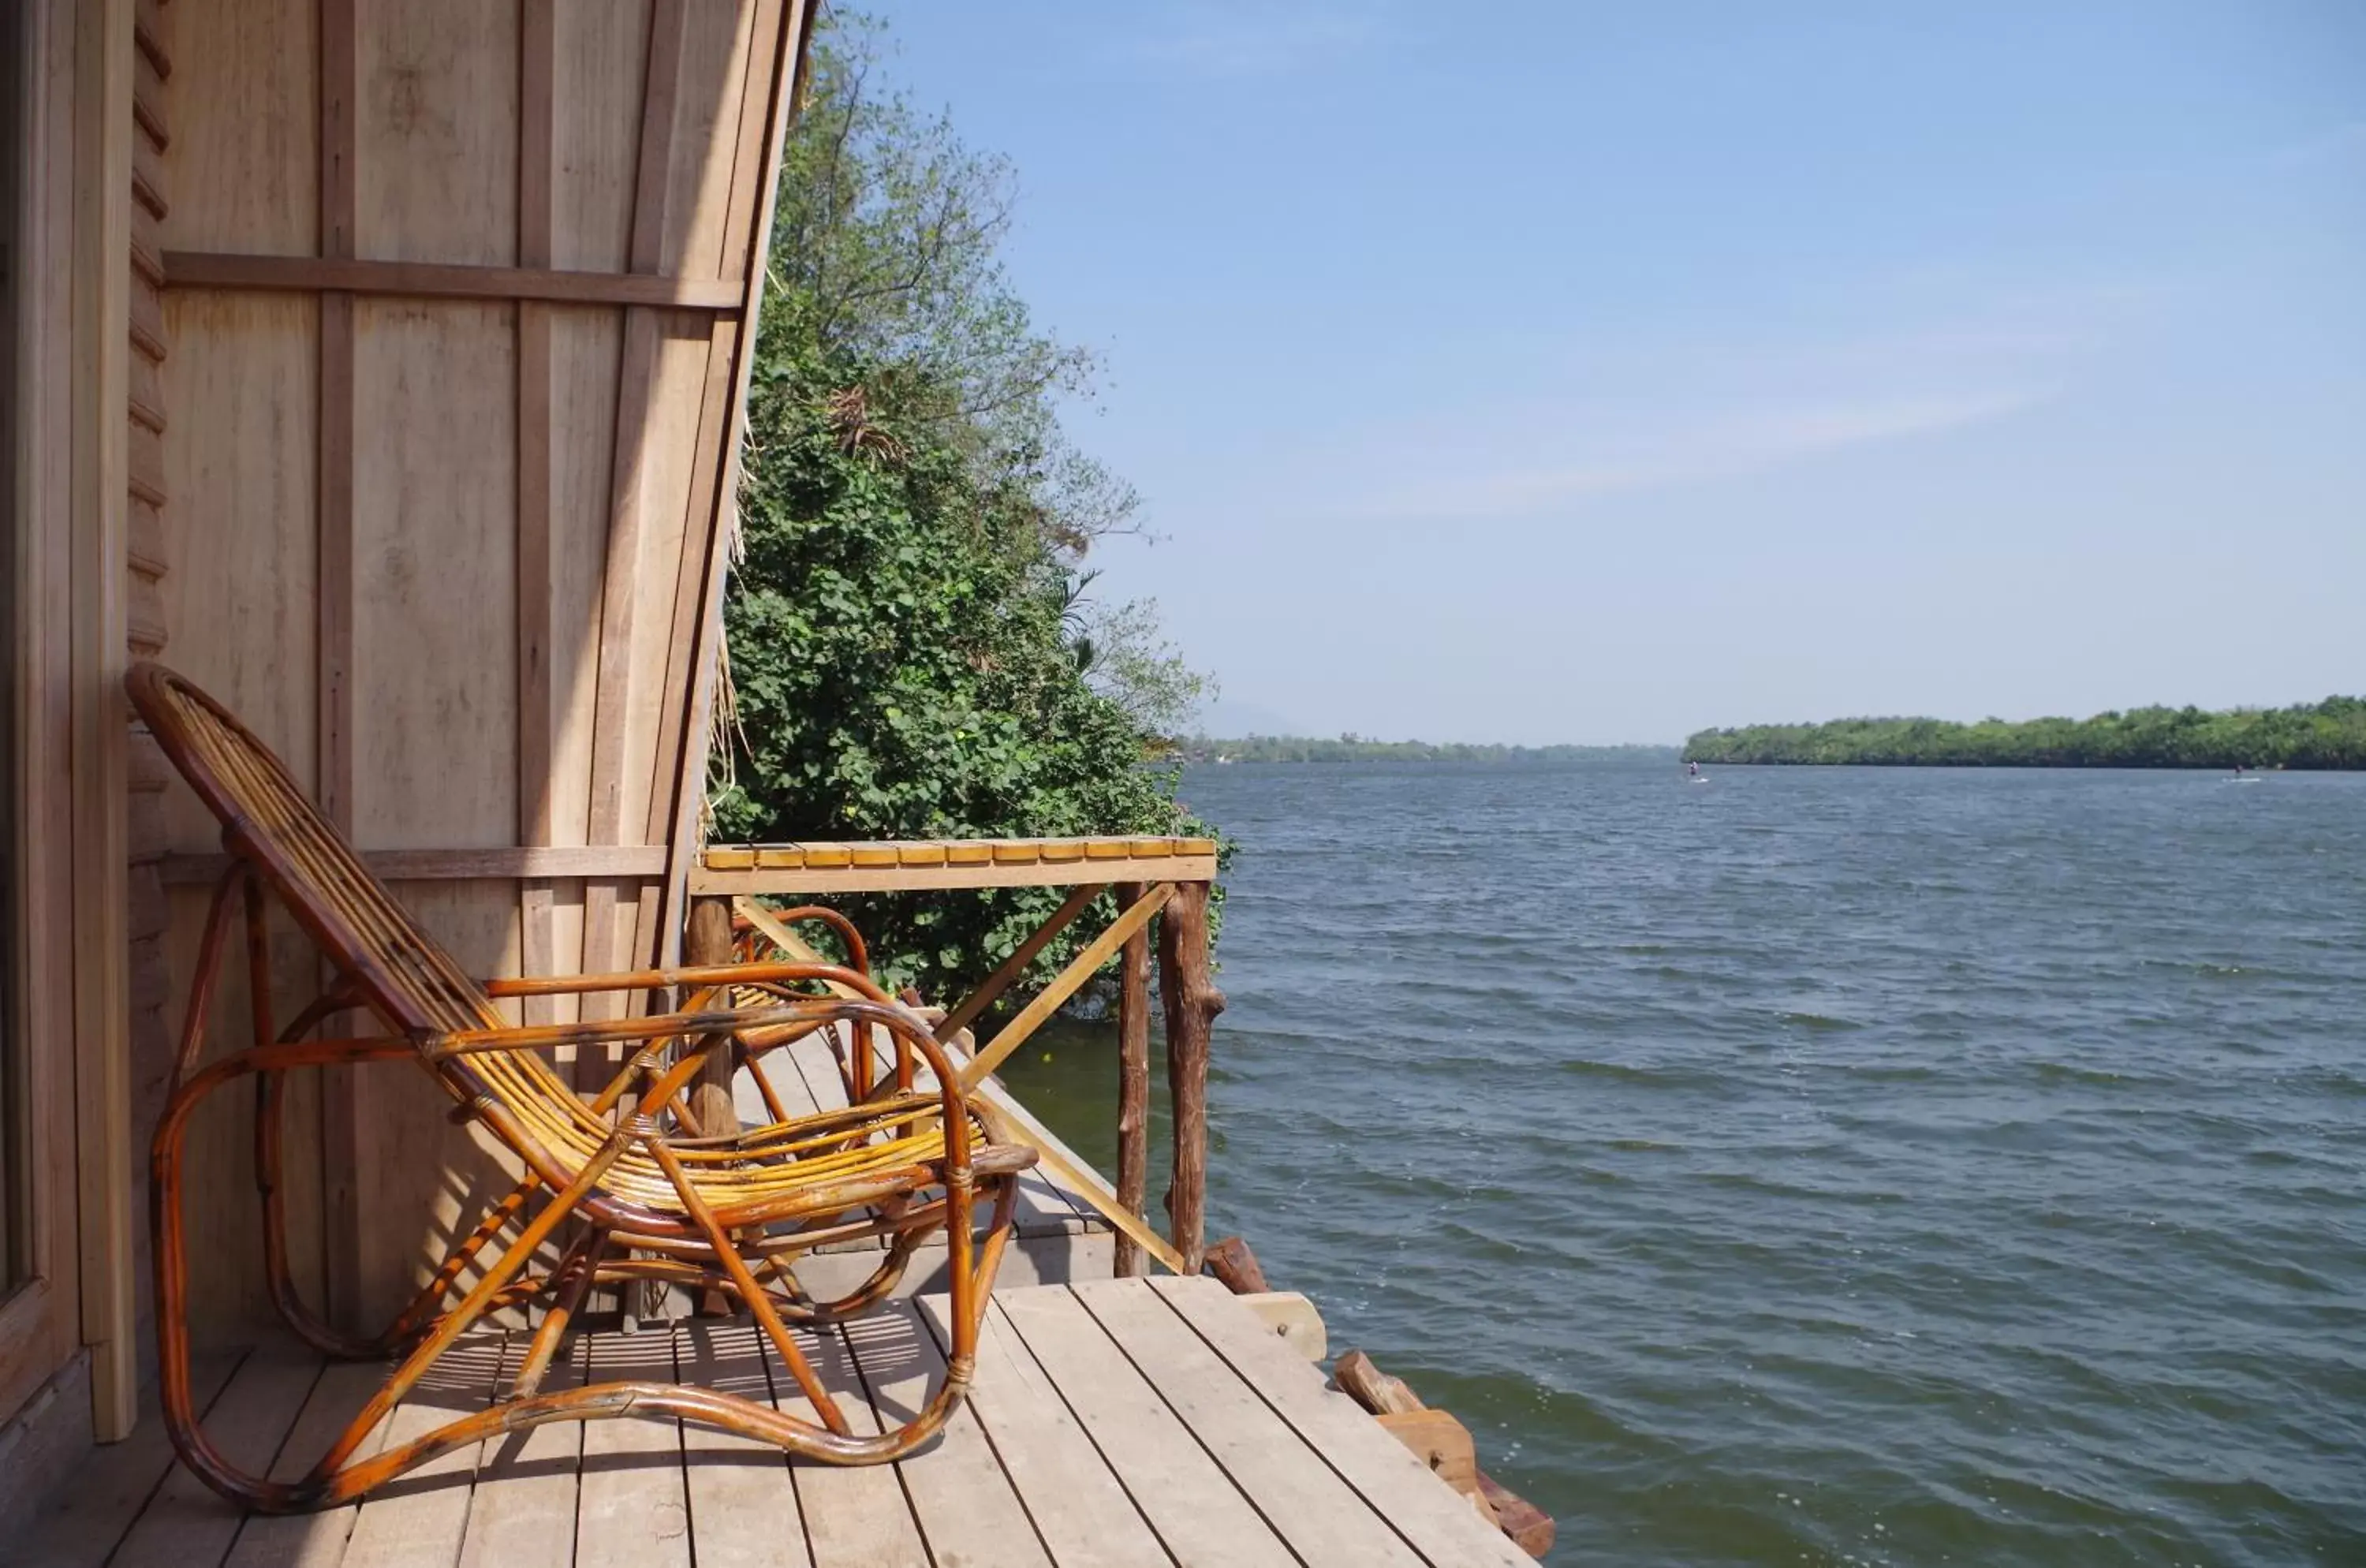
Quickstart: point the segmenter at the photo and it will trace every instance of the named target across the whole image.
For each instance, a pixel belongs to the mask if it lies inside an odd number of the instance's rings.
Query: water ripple
[[[2366,777],[2278,776],[2248,791],[2183,774],[1723,769],[1702,789],[1647,765],[1196,769],[1185,795],[1241,840],[1227,902],[1214,1089],[1213,1224],[1249,1235],[1276,1283],[1315,1296],[1337,1347],[1360,1345],[1474,1427],[1488,1470],[1560,1517],[1561,1562],[2366,1563],[2366,1086],[2358,1021],[2366,1010]],[[1088,1155],[1107,1147],[1111,1074],[1104,1047],[1016,1066],[1010,1077]]]

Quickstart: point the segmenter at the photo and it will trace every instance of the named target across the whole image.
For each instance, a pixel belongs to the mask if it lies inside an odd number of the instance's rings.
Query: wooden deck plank
[[[772,1112],[758,1089],[753,1075],[760,1071],[785,1111],[793,1118],[817,1111],[802,1076],[783,1053],[774,1053],[759,1058],[753,1066],[742,1068],[734,1077],[734,1108],[743,1128],[765,1125],[772,1120]]]
[[[963,1414],[975,1418],[1055,1562],[1063,1568],[1168,1568],[1175,1561],[997,1307],[990,1308],[980,1328],[976,1380]],[[951,1345],[947,1297],[931,1295],[917,1303],[941,1351]]]
[[[773,1446],[687,1422],[682,1427],[690,1522],[698,1568],[808,1568],[811,1562],[794,1483],[783,1452]],[[677,1329],[676,1351],[683,1380],[766,1404],[772,1400],[759,1331],[752,1323],[700,1320]]]
[[[27,1561],[43,1567],[172,1568],[880,1568],[884,1565],[1158,1568],[1165,1563],[1527,1567],[1516,1549],[1214,1281],[1157,1279],[998,1292],[982,1333],[973,1394],[938,1438],[896,1465],[851,1469],[785,1460],[767,1445],[662,1419],[558,1424],[456,1453],[389,1485],[360,1506],[321,1515],[238,1520],[186,1472],[169,1471],[158,1424],[146,1459],[102,1450],[68,1497],[74,1532],[46,1524]],[[302,1473],[381,1382],[383,1365],[331,1363],[283,1341],[208,1384],[208,1430],[234,1461],[285,1479]],[[802,1341],[858,1434],[908,1419],[943,1376],[946,1303],[940,1296],[884,1310]],[[811,1419],[811,1408],[747,1322],[697,1321],[666,1331],[582,1336],[550,1385],[585,1375],[692,1381],[762,1399]],[[522,1353],[523,1334],[477,1336],[363,1445],[373,1451],[495,1397],[503,1358]],[[115,1528],[97,1528],[96,1502],[117,1503]]]
[[[818,1031],[783,1048],[778,1055],[788,1059],[802,1077],[817,1110],[826,1111],[848,1108],[850,1100],[836,1050],[825,1033]]]
[[[479,1444],[469,1444],[436,1458],[365,1498],[344,1549],[344,1568],[453,1568],[457,1559],[468,1511]],[[486,1404],[494,1395],[506,1335],[490,1333],[462,1337],[422,1380],[383,1424],[386,1446],[398,1446]]]
[[[1166,1303],[1131,1280],[1079,1283],[1073,1292],[1135,1365],[1152,1377],[1159,1393],[1309,1568],[1423,1568],[1423,1561],[1272,1407]]]
[[[1203,1449],[1069,1289],[1046,1289],[1002,1293],[997,1304],[1178,1563],[1213,1568],[1292,1567],[1296,1561],[1239,1489]]]
[[[622,1417],[582,1423],[581,1465],[575,1541],[576,1568],[690,1568],[689,1517],[680,1427],[670,1418]],[[583,1337],[579,1352],[587,1357],[586,1381],[603,1382],[627,1379],[670,1382],[676,1377],[671,1333],[655,1329],[633,1335],[614,1333]]]
[[[1235,1303],[1217,1281],[1208,1279],[1160,1278],[1150,1281],[1153,1291],[1241,1376],[1429,1562],[1438,1564],[1494,1564],[1501,1568],[1530,1568],[1530,1561],[1498,1530],[1484,1525],[1467,1501],[1436,1478],[1414,1455],[1347,1397],[1325,1387],[1320,1371]]]
[[[892,1466],[844,1467],[796,1461],[791,1469],[814,1568],[881,1568],[887,1564],[924,1564],[930,1560],[898,1474]],[[817,1335],[800,1335],[800,1342],[827,1391],[838,1401],[851,1428],[860,1436],[878,1429],[846,1345],[835,1329]],[[778,1407],[808,1422],[819,1417],[778,1357],[768,1351],[767,1362]]]
[[[384,1382],[388,1369],[377,1362],[332,1362],[325,1368],[298,1416],[269,1472],[274,1480],[290,1481],[305,1474]],[[359,1508],[356,1504],[305,1516],[248,1517],[225,1561],[224,1568],[339,1568]],[[386,1423],[364,1441],[360,1453],[374,1454],[382,1445]]]
[[[322,1371],[323,1358],[309,1349],[276,1342],[248,1355],[208,1415],[204,1429],[226,1461],[252,1474],[267,1474]],[[109,1561],[111,1568],[180,1568],[220,1562],[239,1533],[243,1515],[185,1466],[175,1464]]]
[[[960,1562],[966,1568],[1053,1568],[1036,1529],[975,1416],[965,1404],[950,1417],[937,1439],[898,1463],[913,1511],[937,1563]],[[845,1332],[868,1389],[873,1408],[884,1427],[900,1426],[918,1415],[945,1375],[945,1360],[911,1303],[901,1300],[845,1325]]]
[[[176,1462],[156,1409],[145,1406],[131,1436],[122,1442],[96,1449],[54,1506],[35,1520],[26,1547],[25,1568],[98,1568],[128,1533],[141,1509]],[[191,1374],[194,1404],[207,1414],[244,1357],[242,1352],[194,1358]]]
[[[459,1568],[569,1568],[572,1562],[583,1427],[569,1421],[534,1428],[485,1444],[459,1552]],[[580,1357],[562,1354],[554,1359],[541,1386],[545,1392],[559,1392],[578,1383]],[[507,1388],[529,1346],[532,1336],[519,1332],[510,1336],[501,1362],[500,1388]]]

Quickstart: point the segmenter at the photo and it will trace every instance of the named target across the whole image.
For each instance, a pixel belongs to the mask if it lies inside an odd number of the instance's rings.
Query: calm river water
[[[1230,1005],[1214,1038],[1212,1223],[1250,1237],[1273,1280],[1317,1298],[1336,1349],[1358,1345],[1475,1428],[1484,1466],[1560,1519],[1557,1563],[2366,1563],[2366,776],[2282,775],[2242,787],[2196,773],[1730,769],[1689,786],[1673,763],[1610,762],[1545,768],[1382,765],[1200,768],[1185,795],[1238,840],[1220,961]],[[1070,1032],[1008,1075],[1084,1150],[1106,1160],[1114,1068],[1105,1039]]]

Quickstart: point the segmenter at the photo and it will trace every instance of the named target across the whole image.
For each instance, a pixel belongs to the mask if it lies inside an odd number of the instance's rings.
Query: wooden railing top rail
[[[691,874],[691,891],[706,895],[883,891],[1012,886],[1077,886],[1127,882],[1209,882],[1216,874],[1216,844],[1211,839],[1176,836],[1105,836],[945,840],[819,842],[770,845],[715,845],[704,849]]]

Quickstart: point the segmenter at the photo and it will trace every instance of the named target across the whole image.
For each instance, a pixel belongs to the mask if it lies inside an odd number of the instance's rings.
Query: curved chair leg
[[[186,1245],[184,1225],[183,1176],[187,1124],[197,1107],[216,1090],[237,1077],[253,1074],[276,1075],[297,1067],[410,1057],[415,1050],[407,1041],[345,1042],[336,1046],[292,1044],[259,1047],[227,1057],[177,1083],[170,1097],[151,1144],[151,1239],[159,1356],[160,1403],[168,1437],[180,1459],[206,1483],[234,1503],[266,1512],[310,1506],[299,1488],[245,1472],[226,1460],[206,1438],[196,1412],[189,1361]]]

